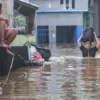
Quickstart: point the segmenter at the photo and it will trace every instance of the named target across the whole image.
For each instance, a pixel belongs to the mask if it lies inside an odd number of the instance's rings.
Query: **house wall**
[[[56,41],[56,26],[79,26],[77,29],[76,27],[77,31],[79,34],[78,29],[81,30],[82,30],[83,24],[83,12],[81,11],[88,11],[88,0],[75,0],[75,9],[72,9],[71,4],[71,0],[69,0],[70,9],[68,9],[67,11],[66,6],[65,0],[64,0],[64,4],[62,4],[64,5],[60,4],[60,0],[29,0],[29,2],[39,5],[39,10],[37,10],[37,26],[49,26],[49,38],[50,42],[52,41]],[[55,36],[54,40],[52,40],[53,38],[53,36]],[[77,35],[77,32],[76,35],[78,36],[80,35]],[[79,11],[81,12],[78,12]],[[79,29],[80,28],[82,29]]]
[[[100,0],[95,0],[94,5],[94,14],[93,12],[94,19],[93,23],[94,23],[93,27],[94,27],[96,33],[98,34],[99,32],[99,11],[98,7],[99,9],[98,1],[100,1]]]
[[[59,13],[44,13],[46,14],[40,13],[40,14],[39,13],[37,17],[38,21],[37,19],[37,25],[40,26],[49,26],[49,41],[51,42],[53,42],[51,41],[56,42],[56,26],[82,26],[80,27],[82,31],[83,21],[83,14],[81,13],[73,13],[75,14],[71,13],[61,13],[63,14]],[[80,36],[79,34],[77,38]],[[55,38],[52,37],[55,36]],[[77,41],[76,38],[75,41]]]
[[[100,0],[94,0],[93,9],[93,16],[92,14],[93,18],[93,26],[95,31],[98,36],[100,36],[100,5],[99,7],[100,3]]]
[[[40,6],[39,10],[55,10],[66,9],[66,0],[64,0],[64,4],[62,5],[60,4],[60,0],[29,0],[29,2],[36,4]],[[75,0],[75,9],[73,10],[88,10],[88,0]],[[72,3],[70,2],[73,0],[69,0],[69,1],[70,8]]]
[[[13,25],[13,0],[0,0],[1,4],[2,2],[3,8],[2,6],[3,10],[2,8],[3,12],[2,14],[4,15],[4,16],[9,18],[9,26],[12,27]]]
[[[40,14],[39,13],[37,17],[38,21],[37,19],[37,25],[47,25],[51,26],[64,25],[82,25],[83,21],[83,14],[81,13],[73,13],[75,14],[71,13],[44,13],[46,14],[41,13]]]
[[[90,17],[90,26],[93,27],[98,37],[99,36],[100,38],[100,5],[99,7],[100,3],[100,0],[90,0],[90,11],[89,9]]]

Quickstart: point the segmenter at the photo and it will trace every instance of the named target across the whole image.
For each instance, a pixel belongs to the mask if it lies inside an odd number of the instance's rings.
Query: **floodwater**
[[[82,58],[81,53],[79,49],[73,46],[62,46],[58,47],[51,47],[52,55],[52,56],[50,59],[51,62],[47,63],[47,62],[43,65],[45,66],[37,67],[33,67],[27,66],[29,67],[23,67],[18,69],[10,74],[8,81],[4,84],[4,82],[6,78],[6,76],[0,77],[0,100],[100,100],[100,59],[99,52],[98,50],[96,58]],[[3,89],[2,87],[3,85]]]

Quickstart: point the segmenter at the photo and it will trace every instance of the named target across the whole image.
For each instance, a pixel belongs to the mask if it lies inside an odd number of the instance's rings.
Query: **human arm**
[[[96,48],[99,49],[100,47],[100,42],[96,35],[95,31],[94,34],[94,35],[96,42]]]
[[[0,16],[0,21],[5,21],[7,25],[9,25],[8,18],[3,16]]]
[[[79,47],[81,47],[81,40],[82,36],[80,36],[77,41]]]

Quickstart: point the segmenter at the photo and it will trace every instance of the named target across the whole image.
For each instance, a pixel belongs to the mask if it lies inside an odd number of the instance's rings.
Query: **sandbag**
[[[94,32],[93,28],[90,28],[86,29],[84,32],[83,30],[83,34],[81,35],[83,35],[81,39],[81,41],[85,42],[88,41],[93,42],[94,40],[94,36],[93,32]]]

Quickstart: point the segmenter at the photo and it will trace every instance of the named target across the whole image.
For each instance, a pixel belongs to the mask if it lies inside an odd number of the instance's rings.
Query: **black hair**
[[[0,11],[2,8],[2,4],[0,2]]]
[[[88,42],[90,42],[90,46],[91,45],[93,44],[91,42],[87,40],[85,43]]]

